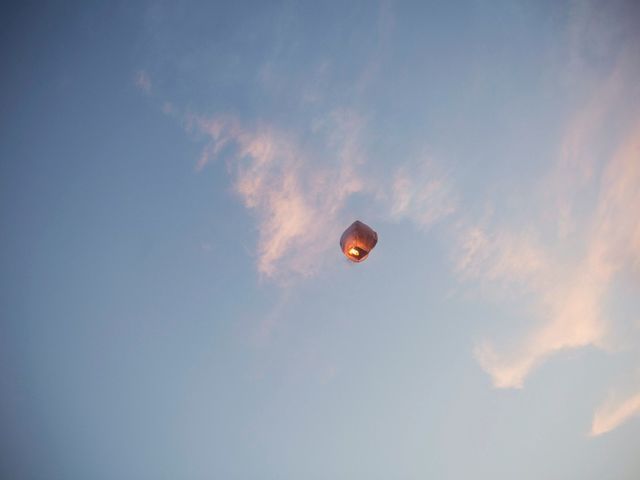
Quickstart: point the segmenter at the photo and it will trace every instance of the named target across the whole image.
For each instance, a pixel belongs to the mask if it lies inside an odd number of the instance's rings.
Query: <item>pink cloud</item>
[[[622,424],[634,417],[640,415],[640,391],[625,399],[619,400],[611,398],[596,410],[593,418],[590,436],[598,436],[611,431],[618,427]]]
[[[257,267],[259,272],[267,277],[283,279],[290,274],[309,275],[317,271],[321,254],[334,246],[344,222],[338,222],[340,213],[348,196],[364,188],[358,170],[364,161],[358,142],[361,121],[354,113],[335,112],[326,120],[324,132],[331,156],[337,160],[328,166],[323,166],[312,153],[302,149],[296,139],[273,127],[264,125],[253,128],[243,127],[236,118],[220,116],[211,118],[192,116],[188,118],[188,125],[209,136],[211,141],[204,150],[198,164],[199,169],[203,168],[227,146],[233,146],[232,160],[229,164],[235,190],[247,208],[255,212],[258,223]]]
[[[520,288],[530,294],[531,302],[522,302],[538,319],[538,324],[517,341],[499,348],[486,341],[477,346],[474,353],[482,368],[487,371],[497,388],[520,388],[531,371],[550,356],[562,350],[590,346],[606,349],[611,327],[604,306],[605,299],[616,277],[631,266],[637,265],[640,193],[640,122],[637,122],[610,155],[600,174],[589,173],[593,178],[592,187],[599,192],[590,214],[582,217],[571,215],[572,234],[566,232],[555,238],[507,227],[499,228],[470,227],[459,241],[457,272],[464,281],[474,280],[503,289],[512,296],[521,294]],[[575,124],[567,130],[572,145],[579,137],[585,145],[575,145],[574,152],[589,151],[588,144],[599,139],[597,132],[608,117],[599,114],[600,121],[586,121],[579,114],[576,120],[581,127],[592,131],[576,134]],[[583,188],[585,175],[574,175],[575,169],[562,167],[555,170],[554,185],[567,185],[567,196],[572,196],[577,188]],[[569,211],[555,207],[569,204],[562,199],[556,203],[541,203],[541,210],[557,212],[560,219]],[[564,149],[559,163],[568,161]],[[607,103],[611,101],[609,96],[598,96]],[[604,107],[597,107],[601,111],[612,111]],[[550,218],[546,212],[540,218]]]

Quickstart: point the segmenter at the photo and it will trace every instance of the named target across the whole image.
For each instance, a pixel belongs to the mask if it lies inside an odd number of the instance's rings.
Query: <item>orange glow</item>
[[[360,254],[358,250],[354,247],[352,247],[349,251],[348,253],[354,256],[359,256]]]

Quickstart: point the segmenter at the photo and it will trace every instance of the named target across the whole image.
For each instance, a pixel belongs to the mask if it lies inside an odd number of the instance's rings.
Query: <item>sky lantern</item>
[[[357,220],[345,230],[340,239],[340,246],[345,256],[352,261],[358,263],[364,260],[377,243],[378,239],[377,233],[367,225]]]

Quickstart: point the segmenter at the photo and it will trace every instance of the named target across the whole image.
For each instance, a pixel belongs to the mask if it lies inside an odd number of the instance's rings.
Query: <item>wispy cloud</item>
[[[595,411],[590,434],[592,436],[598,436],[613,430],[633,417],[640,415],[640,391],[623,400],[611,398]]]
[[[640,192],[640,119],[621,136],[617,148],[602,147],[618,137],[605,128],[615,115],[615,105],[629,88],[628,80],[617,69],[594,94],[592,99],[570,124],[560,150],[558,162],[552,174],[532,196],[540,200],[539,211],[534,213],[536,230],[507,224],[500,227],[471,225],[458,239],[456,270],[462,280],[479,282],[484,290],[489,285],[507,292],[511,297],[527,293],[527,302],[523,302],[537,320],[536,325],[518,340],[498,348],[488,341],[480,342],[474,353],[479,363],[491,376],[495,386],[501,388],[521,388],[528,374],[548,357],[562,350],[590,346],[606,348],[611,326],[604,306],[606,297],[616,277],[631,265],[638,266],[638,243]],[[579,213],[573,210],[579,194]]]
[[[407,218],[422,228],[426,228],[438,221],[454,213],[457,207],[457,196],[450,180],[438,167],[433,161],[423,160],[399,167],[395,173],[391,186],[387,187],[390,192],[390,214],[392,218],[397,219]]]
[[[569,77],[581,79],[579,87],[585,88],[586,100],[569,121],[559,144],[556,162],[542,182],[523,193],[534,199],[525,219],[508,218],[497,211],[480,221],[459,220],[454,235],[454,270],[461,281],[487,296],[517,304],[514,315],[532,320],[524,330],[500,342],[484,340],[476,344],[474,355],[496,388],[522,388],[528,376],[542,363],[559,352],[577,348],[592,347],[614,352],[620,347],[617,342],[622,327],[611,302],[620,279],[638,279],[640,270],[640,118],[634,106],[640,96],[637,78],[640,67],[637,60],[638,34],[629,34],[629,22],[613,22],[621,12],[602,12],[596,7],[578,2],[572,10]],[[611,431],[640,413],[640,392],[625,398],[612,398],[595,411],[590,435],[595,436]],[[593,43],[593,27],[600,41],[596,50],[584,46]],[[599,68],[593,67],[594,54]],[[632,7],[623,3],[622,10]]]
[[[592,217],[576,234],[585,238],[585,244],[568,238],[566,248],[547,248],[543,250],[533,246],[525,239],[498,233],[492,241],[479,231],[472,232],[460,261],[460,270],[467,275],[474,275],[490,281],[513,281],[524,280],[536,295],[541,324],[528,333],[518,344],[500,353],[488,342],[476,348],[476,355],[481,365],[492,376],[495,387],[521,387],[525,378],[532,369],[550,355],[563,349],[590,346],[604,346],[608,330],[603,304],[605,297],[616,275],[632,262],[637,262],[637,232],[640,225],[637,208],[640,203],[640,128],[635,127],[608,163],[601,176],[598,199]],[[577,245],[585,252],[575,260],[567,253],[572,245]]]
[[[142,70],[138,70],[135,74],[134,79],[134,84],[143,92],[147,94],[151,93],[152,87],[151,79],[149,75],[146,71]]]
[[[488,280],[496,283],[507,282],[511,288],[517,283],[533,287],[538,286],[543,273],[549,266],[546,252],[534,235],[531,231],[511,231],[507,229],[494,229],[477,225],[465,228],[458,236],[458,248],[455,269],[459,276],[465,280]]]
[[[338,221],[340,212],[349,196],[363,189],[363,182],[359,170],[365,160],[358,142],[361,119],[351,111],[334,111],[323,123],[318,133],[328,146],[328,151],[322,152],[325,156],[336,160],[324,161],[317,154],[303,148],[297,138],[272,126],[262,125],[252,128],[245,127],[236,118],[220,116],[210,118],[190,116],[189,124],[209,136],[211,141],[203,152],[197,167],[202,168],[227,147],[231,147],[229,168],[233,178],[234,189],[240,196],[245,206],[255,212],[258,222],[259,238],[257,252],[257,265],[260,273],[269,277],[282,279],[289,273],[309,275],[317,271],[320,255],[335,245],[341,225]]]
[[[548,193],[555,207],[553,211],[556,216],[556,227],[560,237],[567,237],[577,228],[575,214],[575,204],[581,199],[580,195],[593,184],[600,161],[599,156],[603,154],[592,139],[599,133],[623,88],[623,70],[620,64],[602,83],[591,96],[584,107],[576,114],[568,126],[561,143],[558,161],[547,180]]]

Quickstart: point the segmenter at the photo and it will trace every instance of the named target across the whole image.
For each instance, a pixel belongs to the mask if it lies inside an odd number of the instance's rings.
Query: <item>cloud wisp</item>
[[[595,437],[611,431],[618,427],[633,417],[640,415],[640,392],[621,400],[616,400],[612,398],[596,410],[591,427],[590,436]]]
[[[146,94],[150,94],[152,89],[152,85],[150,76],[146,71],[142,70],[138,70],[135,74],[134,79],[134,83],[136,87]]]
[[[594,188],[599,192],[591,212],[582,223],[574,221],[574,235],[568,235],[565,228],[558,232],[557,237],[541,240],[530,233],[506,230],[486,231],[480,228],[471,228],[461,243],[457,270],[462,277],[488,282],[508,288],[510,294],[520,294],[518,286],[533,294],[534,302],[533,308],[539,320],[538,325],[515,344],[498,351],[491,343],[485,342],[476,347],[475,354],[480,364],[491,376],[497,388],[520,388],[528,374],[547,357],[561,350],[589,346],[605,348],[609,332],[609,326],[603,304],[616,275],[632,264],[637,264],[638,253],[637,238],[640,221],[636,209],[640,202],[640,123],[632,128],[605,165]],[[544,205],[544,209],[554,209],[553,205]],[[561,216],[568,210],[557,209]],[[559,182],[570,181],[566,177]]]
[[[240,196],[245,207],[254,212],[258,223],[257,270],[265,277],[285,282],[296,276],[309,276],[318,272],[323,266],[322,255],[335,246],[343,227],[353,220],[344,210],[350,197],[355,194],[366,195],[379,206],[376,215],[381,220],[409,219],[423,230],[454,213],[457,207],[457,198],[449,178],[441,172],[433,161],[407,162],[395,168],[390,176],[373,174],[367,167],[366,153],[361,139],[365,125],[362,117],[350,110],[335,110],[313,124],[312,133],[319,141],[320,147],[310,148],[295,134],[264,123],[249,128],[235,117],[221,115],[209,117],[187,114],[186,125],[188,129],[205,135],[209,140],[197,163],[196,169],[201,170],[217,157],[226,157],[234,191]]]
[[[396,171],[391,186],[387,190],[391,192],[388,199],[390,207],[390,217],[395,220],[407,218],[420,228],[425,229],[453,214],[457,210],[458,199],[452,182],[439,168],[433,161],[424,160],[420,162],[412,162],[410,166],[401,166]]]
[[[495,388],[522,388],[527,377],[551,356],[569,349],[592,347],[612,352],[619,348],[616,338],[619,319],[610,305],[619,279],[640,278],[640,119],[631,105],[640,98],[637,83],[637,35],[628,35],[626,43],[613,45],[609,31],[598,53],[609,70],[597,69],[583,56],[585,43],[593,42],[593,32],[585,26],[606,21],[609,28],[617,24],[616,36],[624,29],[613,18],[612,12],[603,14],[593,5],[586,5],[572,12],[570,77],[579,78],[589,85],[588,99],[568,124],[558,150],[557,161],[544,181],[529,193],[536,203],[524,226],[512,222],[468,223],[458,232],[455,253],[455,271],[462,281],[474,284],[483,293],[518,302],[517,316],[526,315],[534,320],[526,330],[515,337],[499,344],[485,340],[475,345],[474,354],[479,364],[489,374]],[[624,399],[610,400],[595,411],[590,436],[596,436],[611,431],[640,413],[640,393]]]
[[[190,115],[187,124],[210,137],[210,142],[203,152],[196,168],[201,169],[224,149],[231,147],[229,169],[233,179],[233,187],[247,208],[255,212],[258,223],[257,269],[264,276],[283,280],[290,274],[307,276],[317,272],[320,255],[334,245],[341,225],[338,219],[348,197],[365,189],[359,170],[365,160],[358,141],[362,120],[350,111],[333,112],[325,123],[323,138],[329,146],[324,155],[335,160],[328,162],[304,149],[296,138],[266,124],[248,129],[235,118],[220,116],[210,118]]]

